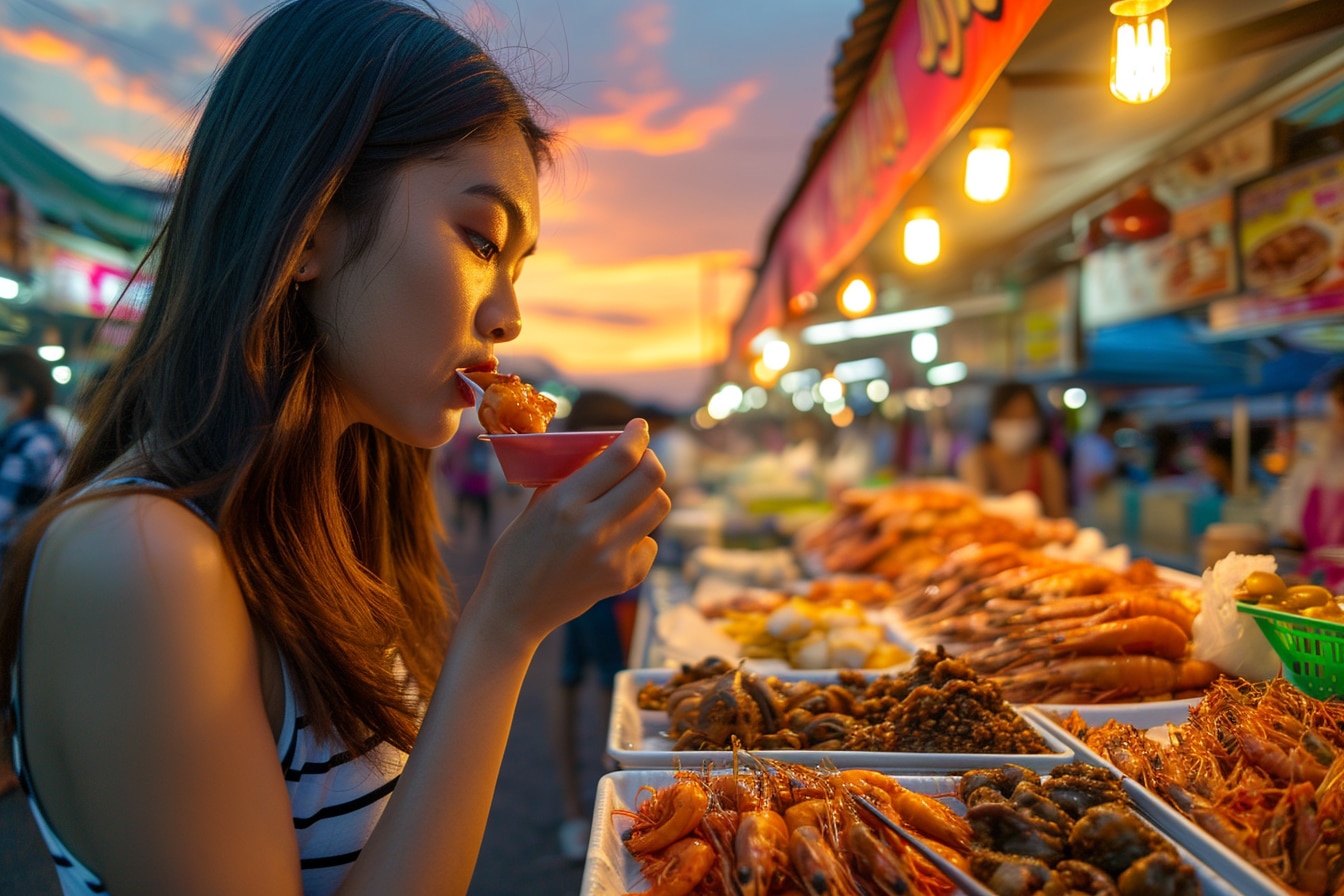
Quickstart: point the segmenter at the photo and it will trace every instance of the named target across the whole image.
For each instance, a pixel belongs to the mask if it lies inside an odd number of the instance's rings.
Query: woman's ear
[[[300,255],[297,268],[293,278],[297,282],[306,282],[315,279],[319,274],[321,265],[318,254],[315,250],[314,238],[310,237]]]
[[[308,282],[325,273],[330,273],[337,268],[336,261],[344,246],[345,234],[344,219],[342,215],[329,206],[319,221],[314,231],[308,238],[300,255],[294,277],[295,282]]]

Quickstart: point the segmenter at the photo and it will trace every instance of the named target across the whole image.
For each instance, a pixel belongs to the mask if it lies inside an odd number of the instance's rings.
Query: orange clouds
[[[632,68],[620,82],[631,85],[632,89],[612,88],[602,92],[599,99],[612,111],[573,118],[566,130],[567,136],[584,148],[602,150],[628,150],[655,157],[696,151],[706,146],[714,135],[734,124],[743,108],[759,94],[762,86],[751,78],[731,85],[708,103],[684,108],[684,92],[670,83],[656,50],[670,40],[669,7],[660,1],[635,5],[620,18],[626,39],[614,57],[619,68]]]
[[[633,94],[617,89],[604,92],[601,99],[617,111],[608,114],[575,118],[566,129],[566,136],[586,148],[609,150],[630,150],[653,156],[671,155],[697,150],[707,145],[714,134],[733,124],[744,106],[759,94],[760,85],[752,79],[732,85],[711,103],[683,111],[664,126],[655,123],[655,119],[673,109],[681,101],[681,92],[672,87],[642,94]]]
[[[641,61],[647,48],[664,45],[670,37],[670,29],[668,25],[668,9],[664,3],[652,2],[633,7],[621,17],[623,27],[629,32],[630,40],[618,52],[617,61],[627,65]]]
[[[45,30],[37,29],[22,33],[0,27],[0,47],[6,51],[38,62],[62,66],[71,66],[77,64],[85,54],[81,47]]]
[[[125,109],[157,118],[164,122],[172,122],[178,115],[178,106],[154,90],[147,78],[127,76],[106,56],[91,53],[82,47],[44,29],[35,27],[27,31],[18,31],[0,27],[0,49],[35,62],[63,69],[86,85],[94,96],[104,105]]]
[[[183,151],[179,150],[149,148],[135,145],[110,137],[103,136],[90,138],[89,143],[124,162],[142,169],[153,172],[168,178],[176,177],[180,173],[185,160]]]
[[[725,350],[723,334],[736,316],[750,284],[748,253],[735,250],[643,259],[613,265],[584,265],[559,252],[545,252],[530,260],[518,288],[523,314],[523,336],[503,352],[545,356],[564,371],[582,377],[618,371],[643,371],[704,365],[720,360]]]

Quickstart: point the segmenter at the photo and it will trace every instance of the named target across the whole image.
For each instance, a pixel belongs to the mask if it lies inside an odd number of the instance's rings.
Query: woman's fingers
[[[648,447],[649,435],[647,423],[641,419],[634,419],[627,423],[621,435],[599,455],[552,489],[564,486],[566,491],[579,494],[584,500],[591,500],[602,495],[629,475],[639,464]]]

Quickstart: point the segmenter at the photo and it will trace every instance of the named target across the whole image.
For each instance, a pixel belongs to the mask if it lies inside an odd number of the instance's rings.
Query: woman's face
[[[540,222],[536,166],[521,132],[511,128],[494,138],[465,143],[449,160],[413,162],[394,180],[375,240],[359,258],[347,264],[350,230],[338,212],[329,212],[318,226],[311,249],[304,255],[307,303],[327,339],[321,357],[339,383],[348,423],[366,422],[408,444],[429,448],[446,442],[456,431],[461,410],[472,405],[471,396],[455,375],[456,369],[491,363],[495,344],[517,338],[522,324],[514,287],[527,256],[534,250]]]
[[[1029,397],[1023,393],[1019,393],[1007,402],[1002,408],[996,419],[1005,420],[1037,420],[1036,408]]]

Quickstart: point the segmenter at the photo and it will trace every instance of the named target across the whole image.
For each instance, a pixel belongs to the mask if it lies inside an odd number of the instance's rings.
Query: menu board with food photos
[[[1344,154],[1337,154],[1255,180],[1237,189],[1238,242],[1243,284],[1248,293],[1285,298],[1344,290]]]
[[[1237,236],[1243,295],[1211,303],[1209,310],[1209,326],[1218,331],[1268,327],[1335,314],[1344,309],[1344,152],[1310,161],[1244,184],[1236,190]]]
[[[1082,261],[1082,319],[1084,327],[1091,329],[1179,310],[1235,291],[1237,274],[1233,229],[1233,206],[1231,194],[1225,191],[1173,211],[1170,232],[1158,238],[1133,244],[1115,243],[1088,254]]]

